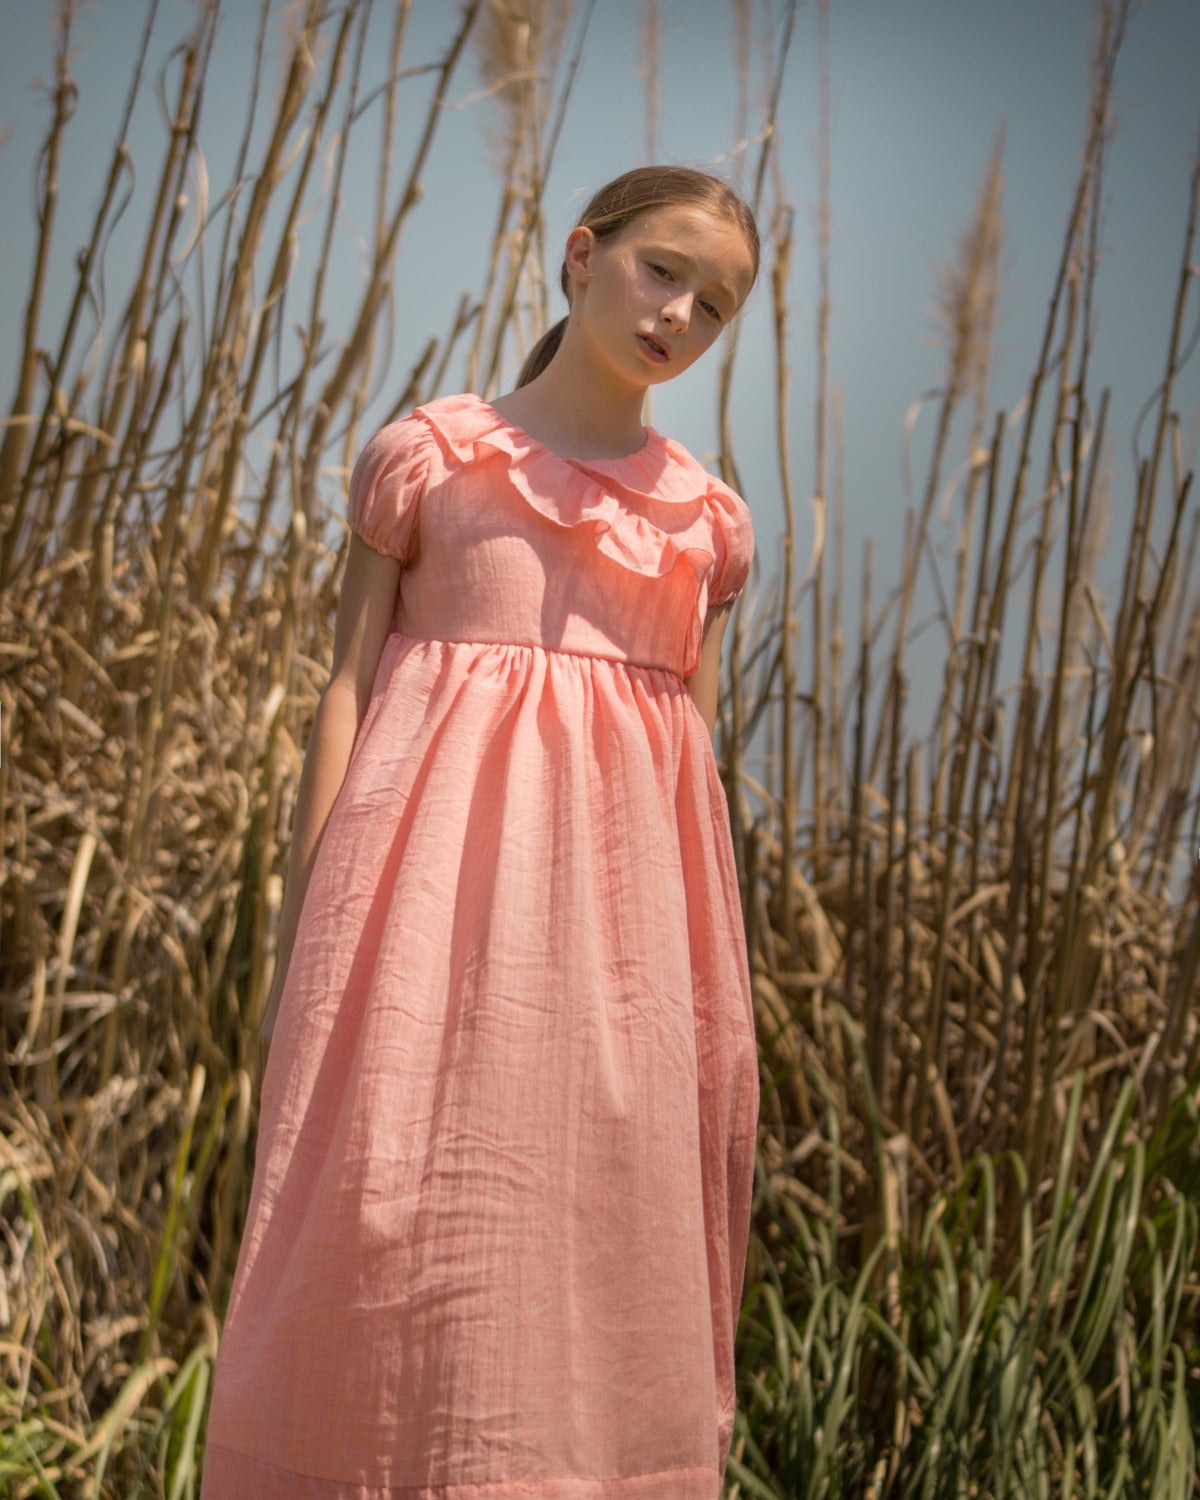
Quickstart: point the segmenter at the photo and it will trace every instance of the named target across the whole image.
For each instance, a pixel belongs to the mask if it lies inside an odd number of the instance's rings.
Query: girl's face
[[[579,225],[568,237],[566,263],[573,285],[572,313],[593,352],[629,383],[645,386],[662,383],[689,368],[715,341],[740,306],[753,282],[752,254],[739,225],[697,207],[677,206],[648,211],[611,237],[599,241],[590,229]]]

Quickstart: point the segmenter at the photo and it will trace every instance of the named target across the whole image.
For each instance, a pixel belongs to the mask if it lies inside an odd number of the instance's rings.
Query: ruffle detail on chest
[[[720,520],[724,487],[683,448],[649,428],[643,449],[619,459],[587,461],[563,458],[508,421],[482,400],[470,394],[444,397],[415,409],[435,433],[444,452],[463,465],[501,455],[506,461],[508,481],[534,511],[555,524],[568,528],[592,528],[599,551],[630,571],[649,577],[665,577],[685,557],[700,575],[707,575],[722,549],[711,533]]]
[[[648,427],[644,447],[633,454],[610,460],[569,460],[549,449],[480,398],[470,393],[439,398],[415,409],[413,415],[427,424],[441,449],[447,470],[501,457],[508,485],[534,512],[559,527],[589,530],[598,552],[627,571],[651,579],[668,579],[682,563],[692,576],[694,592],[685,652],[688,674],[698,665],[705,615],[710,602],[723,602],[740,591],[754,547],[749,514],[742,499],[708,471],[683,447]]]

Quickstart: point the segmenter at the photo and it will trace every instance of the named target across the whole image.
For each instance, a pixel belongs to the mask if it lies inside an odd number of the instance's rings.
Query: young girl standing
[[[759,1084],[746,956],[725,805],[711,747],[724,619],[752,561],[751,521],[742,499],[640,419],[646,390],[683,372],[711,346],[746,298],[759,268],[751,211],[721,180],[682,168],[631,171],[598,191],[567,240],[562,278],[570,315],[535,348],[517,389],[492,405],[470,394],[434,400],[376,434],[357,461],[349,491],[351,537],[331,666],[306,753],[264,1045],[269,1041],[252,1197],[216,1373],[205,1462],[203,1500],[715,1500],[720,1490],[734,1412],[733,1340],[747,1240]]]

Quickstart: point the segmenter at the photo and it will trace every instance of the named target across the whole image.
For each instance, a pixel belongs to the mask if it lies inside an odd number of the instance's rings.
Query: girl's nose
[[[678,332],[686,331],[690,321],[691,305],[692,299],[690,294],[681,294],[662,305],[661,316],[664,323]]]

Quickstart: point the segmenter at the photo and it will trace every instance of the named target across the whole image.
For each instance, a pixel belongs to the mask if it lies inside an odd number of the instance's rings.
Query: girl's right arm
[[[376,552],[352,532],[337,612],[332,665],[329,680],[321,695],[305,754],[296,804],[289,861],[280,916],[275,973],[260,1029],[257,1082],[261,1081],[312,867],[328,817],[344,780],[359,727],[366,712],[376,671],[392,622],[401,569],[398,560]]]

